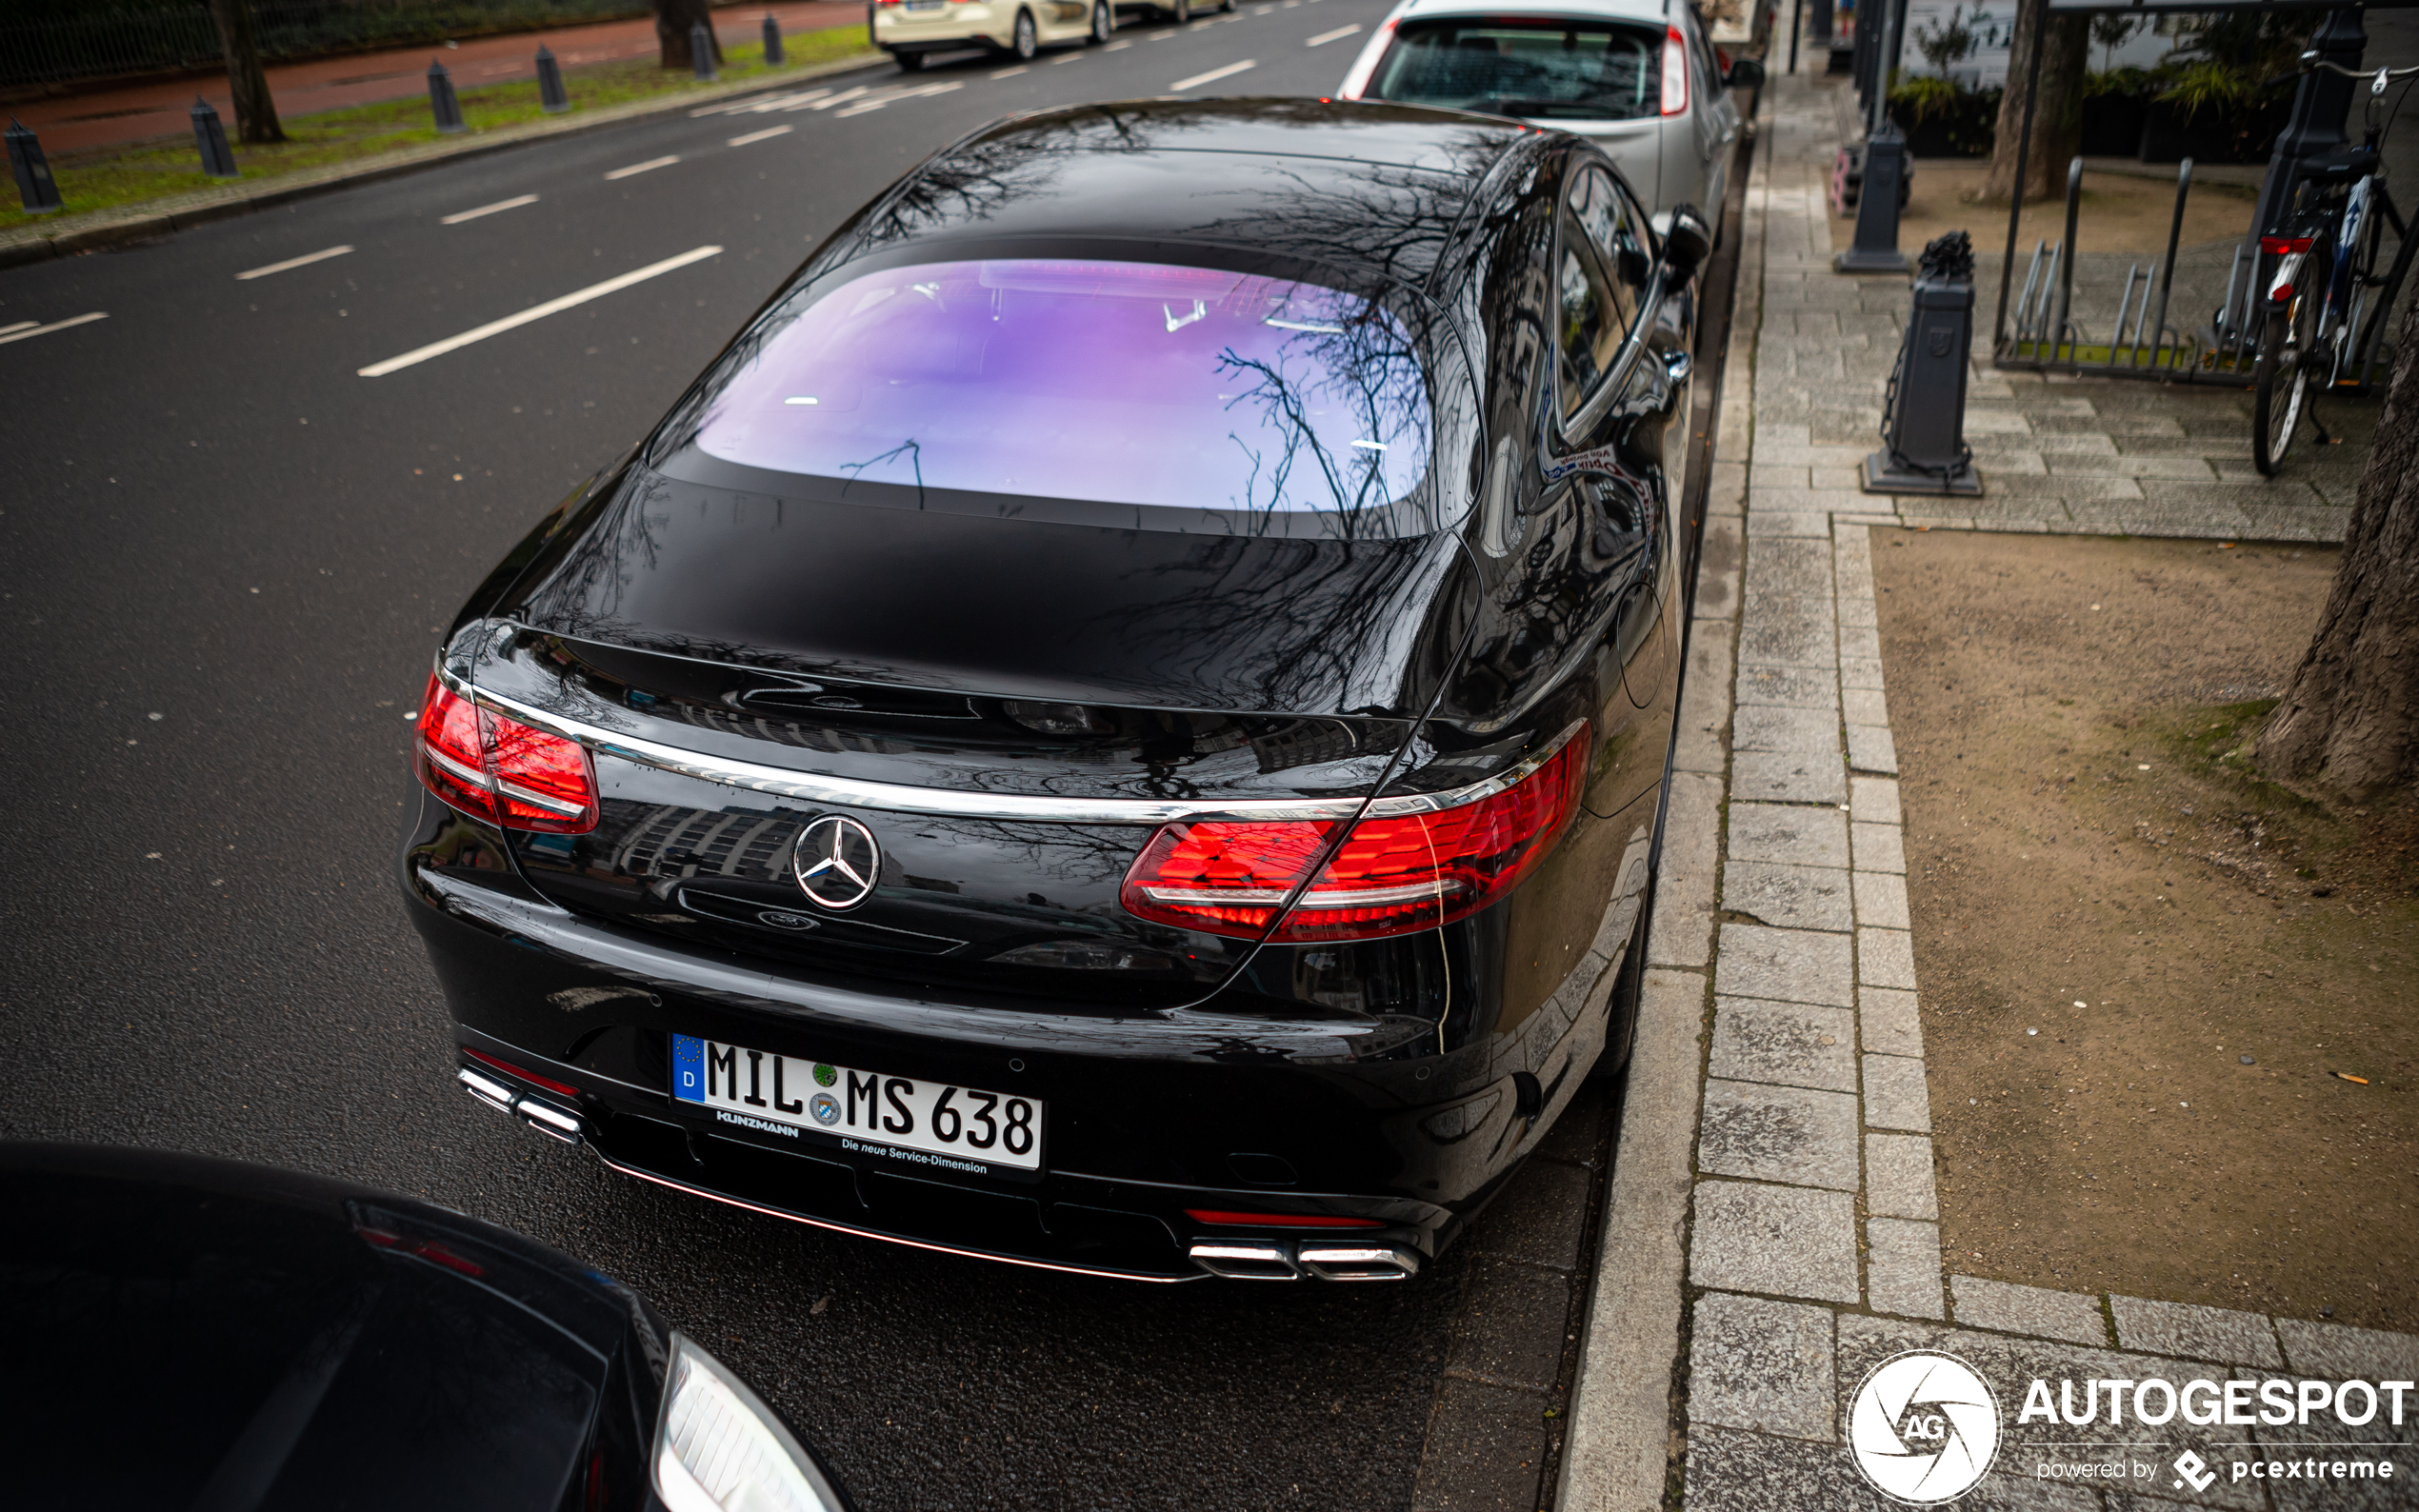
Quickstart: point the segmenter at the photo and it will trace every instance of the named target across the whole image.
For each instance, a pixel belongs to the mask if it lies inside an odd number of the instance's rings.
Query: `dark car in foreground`
[[[1125,1277],[1396,1280],[1417,1273],[1532,1151],[1602,1054],[1626,1055],[1679,677],[1678,547],[1693,274],[1709,238],[1692,212],[1660,239],[1607,157],[1584,140],[1489,118],[1404,106],[1249,100],[1100,105],[1011,118],[935,155],[858,213],[813,254],[632,454],[562,503],[475,592],[440,650],[418,719],[420,779],[399,858],[402,885],[457,1023],[460,1080],[479,1098],[635,1177],[779,1216],[949,1251]]]
[[[4,1475],[9,1506],[336,1512],[843,1512],[849,1503],[828,1472],[742,1381],[659,1318],[636,1293],[555,1251],[461,1214],[347,1183],[253,1164],[137,1149],[0,1143],[0,1202],[10,1238],[0,1248],[0,1316],[15,1357],[0,1400],[16,1453]]]

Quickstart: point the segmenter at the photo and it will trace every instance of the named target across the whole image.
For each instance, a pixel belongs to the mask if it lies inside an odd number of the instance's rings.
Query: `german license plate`
[[[717,1122],[766,1134],[830,1145],[905,1167],[984,1175],[1034,1176],[1041,1172],[1044,1104],[1035,1099],[889,1075],[674,1034],[671,1038],[673,1098],[709,1111]]]

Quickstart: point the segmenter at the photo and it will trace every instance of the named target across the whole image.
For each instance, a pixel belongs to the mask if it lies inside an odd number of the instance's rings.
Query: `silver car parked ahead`
[[[1403,0],[1370,38],[1339,90],[1343,97],[1446,107],[1503,115],[1589,137],[1612,157],[1662,232],[1675,205],[1695,205],[1719,234],[1729,167],[1741,121],[1727,88],[1761,82],[1761,65],[1745,59],[1723,68],[1687,0],[1544,0],[1509,7],[1498,0]]]

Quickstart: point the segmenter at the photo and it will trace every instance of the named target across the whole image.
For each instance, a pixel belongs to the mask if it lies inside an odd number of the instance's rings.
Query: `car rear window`
[[[1366,92],[1371,98],[1526,117],[1619,119],[1657,116],[1661,109],[1661,35],[1646,30],[1609,23],[1509,17],[1462,17],[1401,23]]]
[[[697,449],[727,462],[791,474],[897,486],[1256,515],[1373,512],[1411,492],[1429,471],[1431,424],[1425,371],[1409,332],[1384,307],[1352,293],[1295,281],[1199,268],[1132,262],[1019,259],[924,263],[862,274],[755,331],[710,397],[693,438]]]

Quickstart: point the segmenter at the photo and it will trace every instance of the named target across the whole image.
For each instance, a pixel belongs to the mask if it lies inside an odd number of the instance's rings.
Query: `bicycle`
[[[2253,454],[2260,474],[2276,476],[2306,414],[2322,444],[2329,438],[2309,404],[2314,375],[2322,389],[2366,384],[2418,239],[2398,212],[2385,188],[2380,145],[2390,118],[2381,119],[2384,96],[2390,82],[2419,76],[2419,68],[2358,70],[2310,58],[2302,72],[2324,69],[2369,83],[2364,141],[2298,163],[2283,226],[2259,237],[2261,253],[2279,258],[2263,304],[2254,381]],[[2400,245],[2388,275],[2375,272],[2383,229],[2389,222]]]

